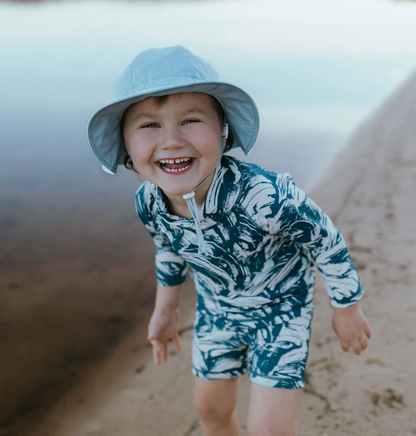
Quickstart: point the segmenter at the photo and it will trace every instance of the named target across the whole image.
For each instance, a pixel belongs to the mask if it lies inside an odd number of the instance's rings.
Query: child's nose
[[[165,128],[163,134],[161,142],[161,145],[163,149],[172,149],[181,148],[185,146],[185,140],[182,134],[178,128],[174,127],[168,127],[170,128]]]

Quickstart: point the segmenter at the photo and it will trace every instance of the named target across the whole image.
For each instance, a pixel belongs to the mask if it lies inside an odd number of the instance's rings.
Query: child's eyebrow
[[[149,112],[142,112],[144,113],[140,113],[133,118],[133,121],[136,121],[141,119],[142,118],[153,118],[157,115],[156,114]]]
[[[133,121],[137,121],[143,118],[148,119],[154,118],[158,115],[157,114],[152,112],[143,112],[136,115],[133,119]],[[199,113],[205,115],[206,115],[206,112],[201,109],[197,107],[193,107],[195,108],[191,108],[187,109],[180,113],[181,116],[184,116],[195,113]]]
[[[203,110],[197,107],[195,107],[186,110],[182,112],[181,113],[182,116],[185,116],[192,113],[199,113],[205,115],[206,115],[206,112]]]

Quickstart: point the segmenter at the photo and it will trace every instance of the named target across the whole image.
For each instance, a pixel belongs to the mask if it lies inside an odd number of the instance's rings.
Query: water
[[[20,169],[28,159],[44,162],[42,173],[51,171],[44,155],[57,155],[89,162],[88,172],[96,170],[98,165],[90,159],[84,133],[86,121],[95,109],[111,100],[117,80],[135,54],[143,49],[180,43],[211,62],[224,80],[239,84],[253,96],[259,107],[261,118],[261,136],[251,159],[277,171],[290,171],[299,185],[305,188],[342,144],[350,133],[415,67],[415,48],[414,44],[416,8],[412,3],[377,0],[353,1],[346,3],[325,1],[265,1],[244,1],[70,2],[0,3],[0,36],[1,124],[2,151],[15,161],[18,156]]]
[[[164,1],[0,2],[0,270],[1,301],[0,308],[0,384],[13,395],[0,396],[0,429],[3,434],[15,434],[18,429],[37,417],[82,374],[88,362],[101,359],[126,332],[151,310],[154,289],[153,250],[152,242],[133,212],[133,196],[139,182],[133,174],[122,170],[114,177],[104,174],[88,149],[85,132],[88,118],[95,109],[111,100],[118,78],[137,52],[150,47],[182,44],[210,62],[218,71],[222,79],[239,85],[250,93],[258,105],[261,117],[261,131],[258,142],[249,158],[237,155],[276,171],[290,171],[299,186],[306,189],[339,149],[356,126],[414,70],[416,55],[416,5],[412,3],[377,0],[352,0],[348,2],[329,0],[270,0],[206,1]]]

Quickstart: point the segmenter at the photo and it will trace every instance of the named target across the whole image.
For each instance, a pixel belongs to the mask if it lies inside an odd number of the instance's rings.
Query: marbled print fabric
[[[175,286],[185,281],[189,266],[192,270],[197,296],[193,352],[194,374],[204,378],[228,378],[247,372],[247,363],[250,362],[250,376],[254,381],[271,386],[294,388],[303,386],[303,373],[306,362],[313,308],[313,288],[315,280],[315,263],[323,278],[327,292],[334,307],[345,307],[353,304],[361,298],[362,292],[357,272],[350,257],[343,237],[328,217],[304,192],[297,188],[289,174],[275,174],[253,164],[246,163],[223,155],[200,213],[202,231],[208,246],[208,253],[199,255],[194,220],[168,214],[162,190],[147,181],[140,187],[136,196],[136,208],[139,216],[152,236],[156,246],[157,282],[164,286]]]

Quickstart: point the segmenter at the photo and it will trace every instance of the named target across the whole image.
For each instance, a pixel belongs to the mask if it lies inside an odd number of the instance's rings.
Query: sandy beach
[[[299,436],[412,435],[416,434],[416,292],[416,236],[412,230],[416,208],[415,194],[416,186],[416,76],[412,76],[396,91],[381,108],[360,126],[340,154],[308,193],[329,215],[344,235],[359,272],[365,292],[361,304],[374,331],[368,349],[357,357],[353,352],[343,353],[331,325],[332,309],[320,279],[315,289],[315,311],[310,354],[307,367],[307,387],[302,391],[298,419]],[[105,359],[91,364],[74,386],[58,399],[39,424],[20,435],[27,436],[202,436],[192,404],[191,341],[195,297],[192,282],[187,281],[181,308],[181,329],[182,353],[170,356],[168,364],[157,368],[152,362],[151,349],[146,340],[146,327],[151,307],[144,305],[140,315],[141,323],[129,331]],[[238,411],[242,436],[247,435],[245,420],[251,382],[244,376],[240,384]]]

